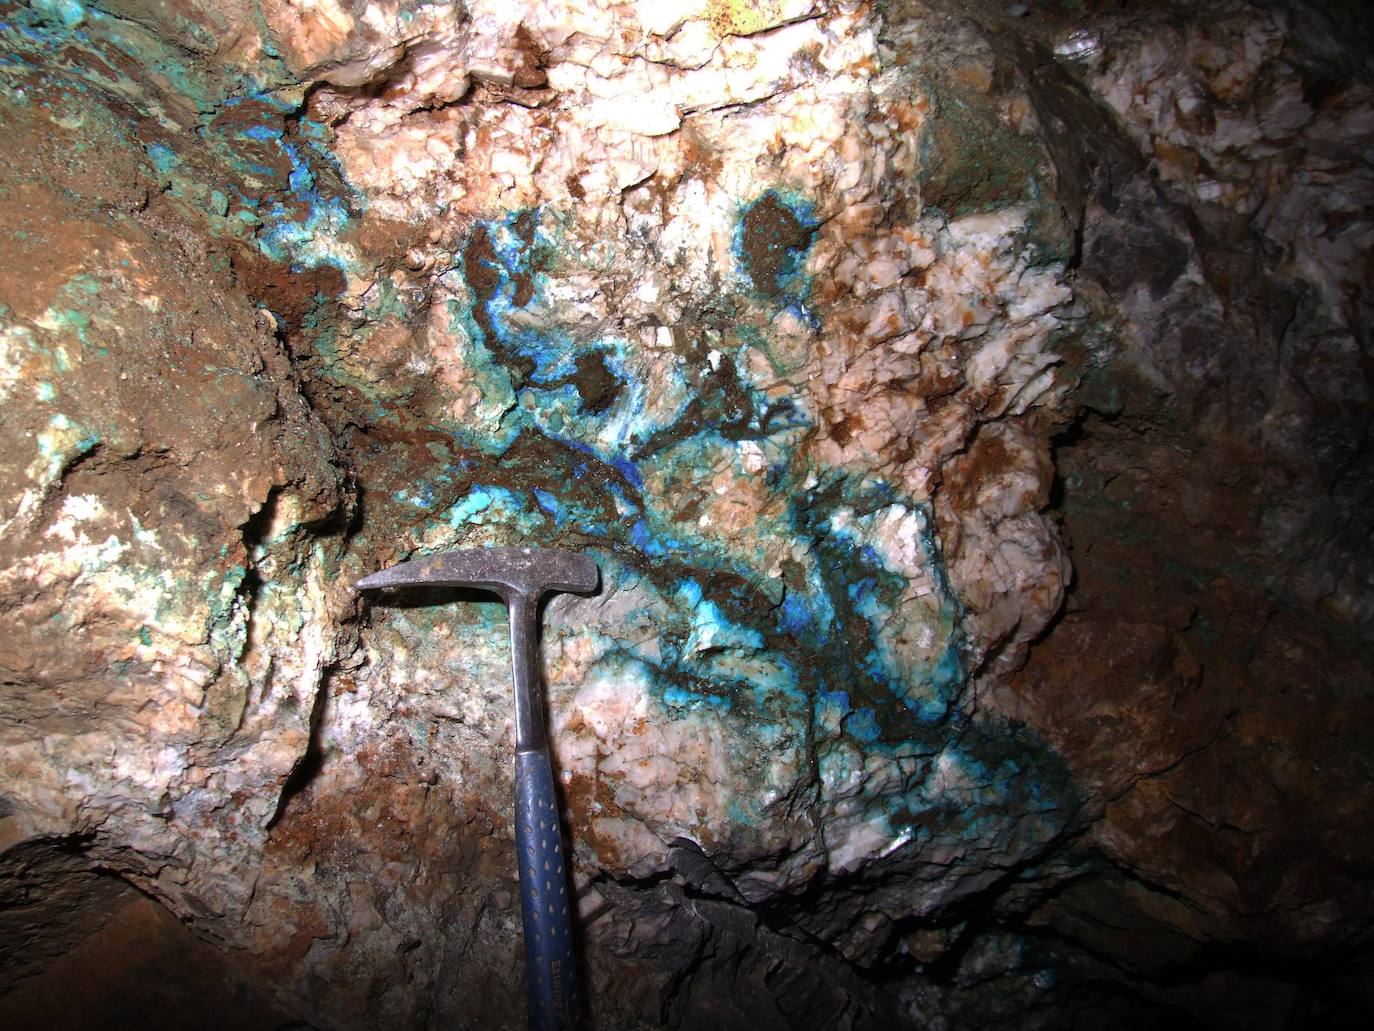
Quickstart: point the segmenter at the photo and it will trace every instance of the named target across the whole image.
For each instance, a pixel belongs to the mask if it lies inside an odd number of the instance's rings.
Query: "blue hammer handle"
[[[487,548],[447,553],[401,563],[357,581],[359,590],[423,585],[475,587],[496,592],[507,604],[510,622],[513,684],[515,695],[516,793],[516,837],[522,901],[529,1007],[528,1023],[532,1031],[576,1031],[581,1015],[572,945],[570,905],[555,790],[550,767],[542,699],[538,639],[538,604],[546,591],[590,592],[596,589],[600,575],[593,560],[571,552],[522,548]]]
[[[532,1031],[562,1031],[579,1027],[580,1005],[572,946],[570,907],[561,842],[560,822],[548,755],[543,751],[516,753],[516,837],[521,894],[529,1007],[527,1024]]]

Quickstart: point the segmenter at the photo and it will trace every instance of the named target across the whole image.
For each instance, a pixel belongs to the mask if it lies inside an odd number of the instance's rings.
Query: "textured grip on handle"
[[[516,754],[516,839],[519,862],[529,1006],[529,1027],[535,1031],[558,1031],[580,1027],[576,972],[573,962],[570,909],[561,843],[560,823],[548,755],[538,752]]]

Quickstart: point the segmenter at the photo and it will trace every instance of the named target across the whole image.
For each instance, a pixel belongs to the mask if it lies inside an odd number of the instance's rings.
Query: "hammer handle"
[[[570,904],[562,850],[560,822],[548,755],[543,750],[516,754],[516,842],[518,850],[529,1008],[528,1019],[530,1031],[562,1031],[580,1028],[580,1012],[571,936]]]

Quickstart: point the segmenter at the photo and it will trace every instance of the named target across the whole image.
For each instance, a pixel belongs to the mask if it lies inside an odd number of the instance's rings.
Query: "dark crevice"
[[[283,784],[275,811],[264,828],[270,833],[287,813],[292,801],[306,791],[323,769],[326,757],[321,740],[324,720],[326,715],[331,676],[333,671],[332,667],[322,672],[320,683],[316,690],[308,725],[308,738],[305,750],[295,764]]]

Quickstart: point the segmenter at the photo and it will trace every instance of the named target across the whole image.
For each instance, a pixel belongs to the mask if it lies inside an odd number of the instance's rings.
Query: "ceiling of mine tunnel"
[[[482,598],[362,600],[351,584],[386,564],[457,548],[520,545],[574,549],[597,561],[602,591],[546,605],[542,653],[590,1012],[602,1026],[1079,1026],[1216,1024],[1223,1000],[1255,1026],[1289,1027],[1366,1010],[1370,666],[1368,251],[1374,240],[1374,133],[1368,77],[1340,13],[1303,4],[950,3],[692,0],[661,4],[38,0],[0,5],[0,552],[0,781],[0,905],[18,914],[78,857],[157,900],[147,933],[175,953],[179,921],[209,946],[187,964],[214,980],[220,955],[247,971],[226,996],[320,1028],[522,1021],[524,994],[513,838],[510,667],[504,606]]]

